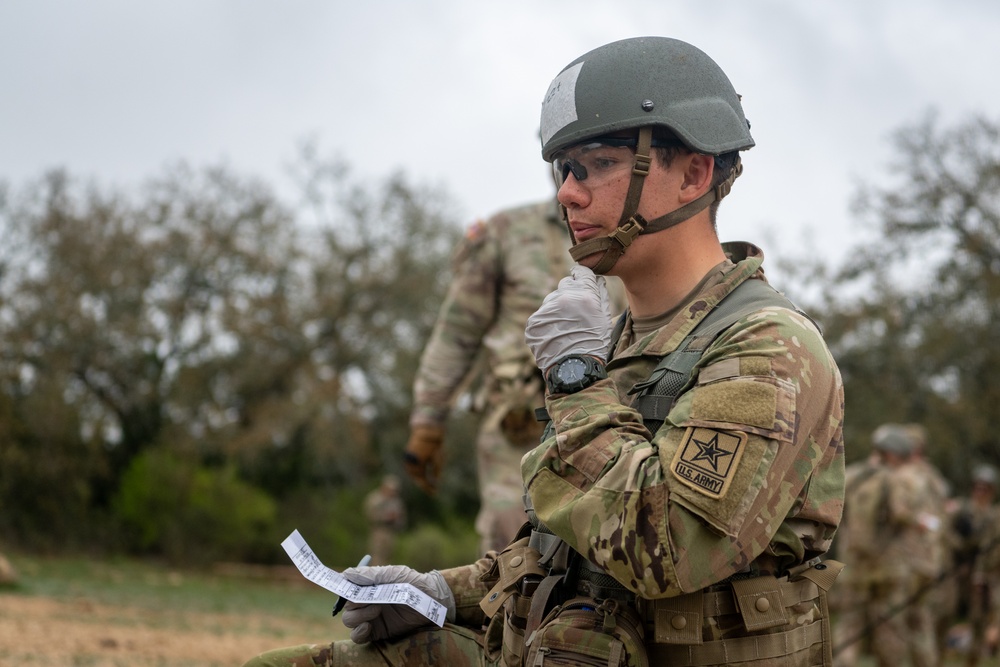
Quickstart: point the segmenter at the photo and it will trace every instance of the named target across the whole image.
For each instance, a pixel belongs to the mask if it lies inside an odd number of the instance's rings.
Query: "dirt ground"
[[[26,665],[106,667],[238,666],[260,651],[281,646],[309,642],[330,634],[331,623],[325,619],[314,628],[304,627],[300,621],[288,621],[276,616],[178,613],[174,610],[162,612],[154,610],[103,606],[84,601],[61,601],[53,599],[0,594],[0,666],[11,667]]]

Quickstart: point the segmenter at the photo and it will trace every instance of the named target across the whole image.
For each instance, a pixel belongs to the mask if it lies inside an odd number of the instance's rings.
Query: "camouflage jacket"
[[[819,331],[804,315],[782,308],[767,308],[744,318],[722,333],[705,351],[694,371],[695,383],[683,392],[657,433],[650,434],[631,405],[630,388],[647,378],[661,357],[674,350],[703,317],[744,279],[763,279],[761,250],[748,244],[724,244],[733,262],[723,280],[697,294],[666,326],[634,342],[621,341],[608,366],[609,377],[573,395],[548,397],[546,405],[557,432],[522,459],[522,473],[536,514],[548,528],[630,590],[646,598],[669,597],[701,589],[747,570],[772,571],[793,567],[827,551],[842,516],[844,491],[843,388],[839,370]],[[473,566],[444,571],[460,607],[474,621],[476,604],[486,590],[474,575],[490,567],[489,555]]]
[[[949,491],[946,481],[934,465],[923,459],[914,459],[903,465],[900,474],[904,479],[903,484],[911,490],[909,509],[914,515],[912,522],[907,525],[902,537],[902,556],[915,573],[925,577],[934,578],[947,567],[948,536],[946,532],[947,519],[946,507]]]
[[[843,527],[845,535],[841,559],[849,566],[845,574],[845,581],[852,585],[863,587],[876,583],[904,581],[922,569],[924,574],[933,574],[928,568],[933,556],[922,539],[922,518],[926,488],[922,488],[924,480],[912,474],[906,465],[893,467],[872,461],[847,486]]]
[[[481,354],[489,376],[484,389],[487,402],[496,400],[503,391],[501,384],[521,381],[534,374],[534,360],[524,340],[525,322],[568,271],[572,261],[567,251],[570,245],[569,232],[559,217],[553,200],[506,210],[471,226],[456,250],[453,261],[453,278],[430,339],[424,350],[414,386],[414,404],[410,424],[441,425],[448,416],[453,398]]]
[[[786,308],[769,307],[741,319],[712,342],[694,369],[695,382],[678,399],[661,428],[651,435],[630,403],[629,389],[648,377],[660,358],[673,350],[713,306],[745,279],[763,279],[761,251],[748,244],[726,244],[725,249],[735,262],[721,282],[700,292],[666,326],[632,343],[621,341],[608,366],[609,378],[573,395],[549,397],[546,404],[558,433],[523,458],[522,473],[537,516],[548,528],[630,590],[646,598],[666,597],[699,590],[757,565],[757,570],[778,573],[827,551],[843,510],[843,387],[837,366],[819,331],[807,317]]]
[[[393,530],[401,530],[405,527],[406,519],[406,508],[401,498],[397,495],[391,495],[383,492],[379,489],[375,489],[367,495],[364,504],[364,511],[369,522],[372,526],[389,528]]]

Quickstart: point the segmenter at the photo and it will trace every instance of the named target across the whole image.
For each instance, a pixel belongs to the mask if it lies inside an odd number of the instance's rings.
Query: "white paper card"
[[[419,612],[439,627],[443,626],[447,610],[443,605],[412,585],[404,583],[382,584],[363,586],[350,582],[339,573],[323,565],[297,530],[295,530],[282,542],[282,546],[297,568],[306,579],[352,602],[360,602],[372,604],[403,604]]]

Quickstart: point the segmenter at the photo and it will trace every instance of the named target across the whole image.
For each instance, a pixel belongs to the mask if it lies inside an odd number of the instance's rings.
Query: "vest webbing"
[[[802,312],[785,297],[762,280],[748,279],[739,285],[699,322],[697,326],[685,337],[677,348],[663,357],[647,379],[638,383],[629,391],[629,395],[638,394],[631,406],[640,413],[650,433],[655,434],[666,418],[679,396],[690,381],[692,371],[706,350],[719,335],[742,318],[763,308],[777,306]],[[612,349],[616,346],[625,326],[625,317],[621,317],[615,329],[612,338]]]
[[[636,384],[628,394],[638,394],[633,403],[650,432],[655,435],[679,395],[690,382],[692,372],[705,351],[720,334],[741,319],[766,307],[788,308],[808,317],[789,300],[762,280],[748,279],[739,285],[697,324],[676,349],[663,357],[646,380]],[[802,651],[826,640],[829,634],[828,620],[824,618],[810,624],[771,634],[740,637],[702,643],[696,646],[662,644],[655,639],[645,642],[651,658],[650,664],[665,664],[695,667],[728,663],[733,660],[770,660]],[[592,596],[616,599],[630,599],[632,593],[609,575],[571,549],[570,558],[576,560],[575,574]],[[525,492],[524,503],[533,529],[529,543],[541,552],[554,554],[565,542],[542,524],[534,513],[530,496]],[[718,605],[704,606],[710,602],[722,599],[732,604],[733,592],[727,588],[724,593],[716,594],[708,590],[686,596],[698,601],[699,611],[707,616],[717,616],[724,612]],[[628,316],[625,312],[613,330],[611,350],[616,348]],[[553,574],[546,578],[551,582],[563,581],[565,577]],[[553,426],[550,420],[543,439],[549,436]],[[803,586],[785,582],[780,585],[791,591],[790,586]],[[701,622],[690,631],[701,634]],[[654,617],[652,631],[655,638],[657,630]],[[543,407],[538,414],[547,416]],[[828,589],[832,579],[822,590]]]

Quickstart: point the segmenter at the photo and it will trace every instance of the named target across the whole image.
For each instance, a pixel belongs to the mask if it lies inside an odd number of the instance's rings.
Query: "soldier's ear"
[[[679,196],[681,203],[687,203],[696,199],[701,196],[710,189],[714,173],[715,160],[713,156],[696,153],[678,154],[674,160],[684,167],[683,179]]]

